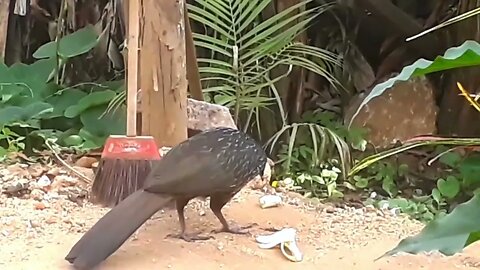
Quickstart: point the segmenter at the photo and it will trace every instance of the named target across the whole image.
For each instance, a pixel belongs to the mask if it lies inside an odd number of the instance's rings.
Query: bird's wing
[[[206,149],[177,148],[173,149],[158,162],[145,182],[144,189],[147,191],[159,193],[167,193],[172,195],[205,196],[212,193],[225,191],[230,189],[227,183],[232,180],[233,176],[225,171],[217,159],[216,155]]]

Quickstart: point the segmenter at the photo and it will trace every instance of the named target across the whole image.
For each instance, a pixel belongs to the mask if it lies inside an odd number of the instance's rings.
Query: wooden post
[[[1,0],[0,3],[0,58],[4,58],[5,56],[5,51],[7,40],[8,25],[9,15],[9,10],[10,0]]]
[[[142,0],[142,7],[140,53],[140,83],[142,91],[142,135],[150,135],[154,137],[158,146],[173,147],[187,138],[187,90],[185,36],[184,10],[185,0],[174,1],[170,0]]]
[[[187,73],[188,87],[192,98],[200,101],[204,100],[203,96],[202,87],[200,81],[200,75],[199,73],[197,59],[191,26],[188,14],[188,10],[186,4],[184,9],[185,31],[186,53]]]

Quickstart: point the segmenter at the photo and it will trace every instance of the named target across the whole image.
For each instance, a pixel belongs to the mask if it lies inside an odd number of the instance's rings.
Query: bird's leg
[[[222,228],[211,231],[214,233],[224,232],[236,234],[248,234],[249,232],[247,229],[259,224],[253,223],[241,226],[237,225],[235,226],[229,225],[224,216],[222,212],[222,208],[229,202],[232,197],[231,195],[220,194],[216,194],[210,197],[210,207],[212,211],[222,224]]]
[[[202,236],[198,234],[200,233],[188,234],[186,232],[186,226],[184,212],[184,208],[187,204],[189,200],[190,199],[186,199],[182,198],[183,199],[177,199],[176,202],[176,206],[180,224],[181,230],[182,231],[178,234],[170,234],[166,236],[169,238],[178,238],[183,240],[187,242],[200,241],[207,240],[213,238],[212,236]]]

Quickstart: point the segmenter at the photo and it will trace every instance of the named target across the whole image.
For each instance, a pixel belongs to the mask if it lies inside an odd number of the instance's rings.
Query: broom
[[[151,169],[153,160],[160,160],[158,148],[152,136],[136,136],[137,122],[137,98],[138,82],[139,20],[140,9],[138,0],[132,0],[125,3],[129,3],[128,12],[128,31],[127,46],[128,50],[127,61],[128,65],[127,72],[127,113],[126,136],[116,135],[112,135],[107,138],[98,167],[92,187],[90,200],[94,203],[112,207],[143,186],[144,181],[148,175]]]

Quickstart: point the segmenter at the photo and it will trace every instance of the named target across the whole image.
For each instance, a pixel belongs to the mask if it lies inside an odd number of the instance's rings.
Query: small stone
[[[92,157],[84,156],[80,158],[75,162],[75,166],[86,168],[92,168],[92,164],[96,163],[97,161],[97,159]]]
[[[49,175],[56,176],[60,174],[60,168],[54,167],[55,168],[50,168],[52,169],[48,170],[47,175]]]
[[[45,169],[41,164],[34,164],[30,166],[29,165],[28,171],[31,176],[35,178],[37,178],[41,176],[44,173]]]
[[[329,213],[331,214],[336,212],[336,211],[335,207],[331,206],[327,206],[324,208],[324,212]]]
[[[42,201],[44,197],[45,193],[45,192],[39,189],[35,189],[33,190],[32,190],[30,194],[30,198],[31,198],[37,201]]]
[[[199,213],[200,216],[205,216],[206,214],[207,213],[203,210],[200,210]]]
[[[42,175],[37,181],[37,185],[42,188],[50,186],[52,182],[51,181],[48,176],[44,175]]]
[[[60,185],[60,186],[65,187],[69,187],[74,186],[76,185],[78,181],[76,178],[65,175],[59,175],[55,177],[54,181]]]
[[[55,216],[51,216],[49,217],[44,221],[48,224],[52,224],[57,223],[58,220],[57,219]]]
[[[46,197],[48,197],[48,199],[59,199],[60,197],[60,195],[56,192],[49,192]]]
[[[49,207],[48,206],[46,203],[42,202],[38,202],[34,204],[35,211],[36,210],[43,210]]]
[[[4,188],[3,192],[8,194],[12,194],[19,193],[22,191],[27,190],[29,186],[28,182],[29,181],[25,179],[21,179],[21,180],[15,182],[14,184],[8,185],[5,187]]]

